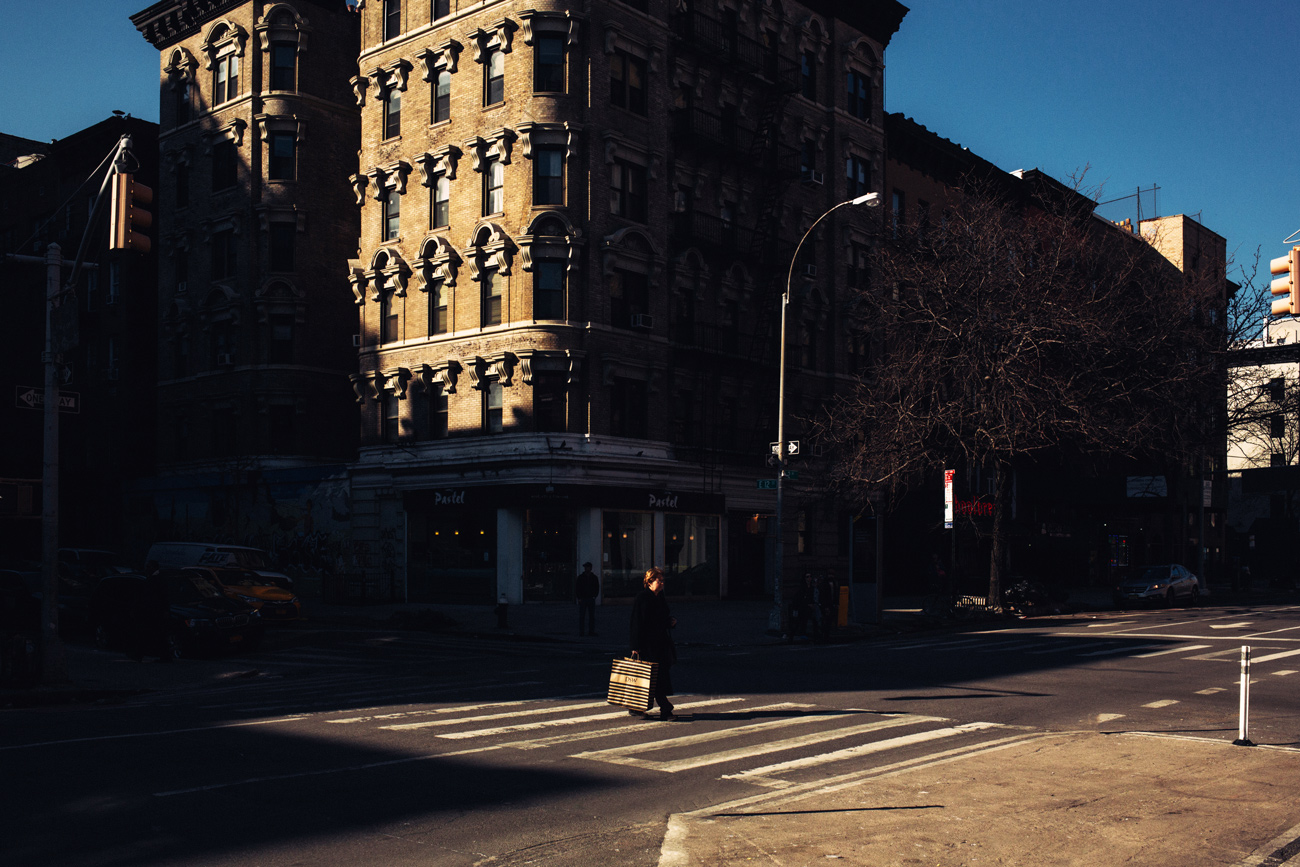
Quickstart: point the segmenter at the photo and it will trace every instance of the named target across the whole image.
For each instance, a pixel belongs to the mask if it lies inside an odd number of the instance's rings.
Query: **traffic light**
[[[1282,296],[1273,301],[1271,311],[1274,316],[1289,315],[1300,315],[1300,246],[1295,246],[1288,255],[1273,259],[1270,264],[1270,273],[1274,275],[1284,275],[1271,280],[1271,293],[1275,296]]]
[[[110,223],[110,250],[132,250],[146,254],[151,248],[151,239],[142,231],[152,226],[154,214],[146,207],[153,202],[153,189],[135,181],[132,173],[118,172],[112,181]]]

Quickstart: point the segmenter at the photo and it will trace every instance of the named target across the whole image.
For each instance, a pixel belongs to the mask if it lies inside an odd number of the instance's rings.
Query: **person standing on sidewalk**
[[[595,628],[595,603],[600,591],[600,585],[599,578],[593,572],[591,563],[587,562],[583,564],[583,570],[577,577],[575,584],[575,594],[578,610],[578,632],[579,636],[589,635],[593,636],[597,635]]]
[[[673,692],[670,672],[672,664],[676,661],[676,652],[670,631],[676,624],[664,595],[664,575],[659,567],[653,567],[645,573],[643,581],[644,588],[635,598],[632,609],[630,627],[630,648],[633,655],[658,665],[655,699],[660,708],[660,720],[665,721],[678,720],[669,697]]]

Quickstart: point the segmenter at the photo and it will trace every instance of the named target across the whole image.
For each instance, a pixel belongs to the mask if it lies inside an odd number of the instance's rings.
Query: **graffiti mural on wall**
[[[354,547],[351,537],[351,496],[347,474],[336,469],[332,472],[305,473],[249,470],[217,473],[199,483],[151,491],[153,527],[152,538],[135,540],[137,546],[156,541],[209,541],[250,546],[268,550],[277,566],[292,575],[341,574],[364,567],[364,555]]]

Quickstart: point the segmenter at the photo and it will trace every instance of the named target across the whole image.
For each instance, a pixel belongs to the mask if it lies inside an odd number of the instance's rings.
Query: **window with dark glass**
[[[270,89],[280,91],[292,91],[296,89],[296,65],[297,45],[290,43],[274,43],[271,48]]]
[[[1281,403],[1285,396],[1285,377],[1272,377],[1268,382],[1265,388],[1269,399],[1276,403]]]
[[[214,410],[211,419],[211,428],[214,454],[221,456],[232,456],[238,454],[238,416],[232,408],[225,407]]]
[[[449,193],[450,183],[445,173],[439,173],[430,188],[431,201],[430,214],[431,224],[430,228],[442,228],[449,225]]]
[[[897,189],[893,191],[890,217],[892,231],[895,238],[902,232],[906,224],[906,200],[904,192]]]
[[[533,386],[534,418],[535,430],[539,432],[561,432],[566,431],[567,373],[556,371],[542,371],[534,374]]]
[[[487,382],[483,390],[483,420],[482,429],[484,433],[493,434],[501,433],[503,429],[503,390],[499,380],[493,379]]]
[[[235,235],[233,229],[225,229],[212,233],[211,240],[211,277],[215,280],[221,280],[235,276],[237,264],[236,256]]]
[[[220,321],[213,324],[210,330],[209,346],[211,351],[210,362],[211,367],[225,366],[233,362],[235,348],[235,338],[233,326],[229,321]]]
[[[190,170],[188,164],[181,163],[176,165],[175,178],[176,189],[175,194],[175,203],[177,207],[185,207],[189,205],[190,191]]]
[[[288,222],[274,222],[269,224],[268,231],[269,236],[268,243],[269,250],[268,265],[270,271],[276,273],[289,273],[295,271],[295,258],[296,224]]]
[[[811,517],[807,511],[799,510],[796,517],[797,547],[797,553],[810,556],[813,552],[813,529]]]
[[[870,165],[866,159],[855,155],[851,155],[846,158],[846,189],[848,197],[856,197],[871,191],[871,174]]]
[[[535,262],[533,271],[534,287],[533,307],[535,320],[561,320],[565,318],[565,281],[567,264],[562,260],[547,259]]]
[[[296,136],[293,132],[280,132],[270,133],[268,144],[268,178],[272,180],[294,180],[296,170]]]
[[[383,39],[387,41],[398,37],[401,33],[401,0],[384,0],[383,7]]]
[[[870,80],[867,76],[854,70],[849,70],[846,77],[847,95],[846,107],[849,114],[861,120],[870,120],[872,108]]]
[[[230,140],[223,140],[214,145],[212,151],[212,188],[214,192],[234,187],[238,181],[238,152],[235,142]]]
[[[189,267],[189,261],[188,250],[184,249],[176,249],[174,256],[174,270],[176,291],[178,294],[186,292],[188,287]]]
[[[817,77],[816,58],[812,52],[803,52],[800,57],[801,87],[801,95],[812,101],[817,101]]]
[[[1282,413],[1275,413],[1270,416],[1270,437],[1274,439],[1280,439],[1284,437],[1286,433],[1286,427],[1285,418]]]
[[[504,54],[500,49],[490,49],[484,67],[485,76],[484,87],[484,106],[496,105],[504,100],[504,67],[505,63]]]
[[[534,150],[533,161],[533,204],[538,205],[552,204],[559,205],[564,204],[564,148],[560,146],[543,146]]]
[[[639,380],[616,377],[611,390],[611,433],[616,436],[647,438],[648,412],[646,382]]]
[[[443,280],[436,279],[429,282],[427,296],[429,314],[428,331],[429,336],[447,333],[449,327],[447,295]]]
[[[280,454],[289,454],[295,450],[295,419],[296,413],[294,407],[290,405],[273,405],[268,408],[268,421],[270,446],[273,453]]]
[[[415,438],[419,440],[429,440],[446,438],[448,430],[448,400],[440,383],[432,383],[419,390],[411,393],[412,407],[412,420]]]
[[[608,282],[611,304],[611,326],[619,328],[632,328],[634,324],[634,317],[648,312],[649,289],[647,275],[616,268]]]
[[[557,33],[543,33],[536,36],[534,48],[534,92],[565,92],[565,36]]]
[[[802,139],[800,147],[800,163],[801,177],[806,180],[811,178],[817,167],[816,158],[816,145],[814,141],[809,139]]]
[[[398,239],[400,231],[400,196],[395,189],[391,189],[386,192],[383,201],[383,241]]]
[[[481,273],[480,279],[481,299],[481,325],[485,327],[498,325],[502,324],[502,303],[503,299],[501,282],[498,272],[494,269],[487,269]]]
[[[446,17],[450,14],[450,0],[434,0],[433,7],[433,19],[436,20]]]
[[[234,99],[238,93],[239,63],[239,56],[231,54],[216,60],[213,69],[214,90],[213,105],[219,105]]]
[[[401,133],[401,91],[392,86],[382,95],[383,113],[383,138],[388,139],[398,137]]]
[[[450,116],[451,78],[451,74],[448,70],[444,69],[438,72],[435,84],[432,111],[432,119],[435,123],[448,120]]]
[[[268,344],[268,362],[275,364],[286,364],[294,362],[294,315],[290,313],[279,313],[270,315],[270,338]]]
[[[385,442],[396,443],[400,437],[400,400],[396,394],[385,391],[383,399],[383,410],[382,433]]]
[[[612,214],[641,222],[646,220],[647,209],[646,192],[647,184],[646,180],[647,174],[645,167],[617,158],[611,168],[611,186],[610,209]]]
[[[504,166],[500,158],[492,158],[487,160],[483,170],[484,180],[483,207],[482,215],[486,216],[503,212],[504,208],[503,200]]]
[[[192,99],[191,83],[183,80],[174,90],[175,124],[180,125],[186,123],[191,119]]]
[[[642,58],[621,50],[616,50],[610,58],[610,102],[614,105],[642,115],[647,114],[646,85],[646,61]]]
[[[398,299],[391,287],[385,286],[380,288],[380,343],[390,343],[398,341],[401,337],[400,328],[400,312],[398,308]]]

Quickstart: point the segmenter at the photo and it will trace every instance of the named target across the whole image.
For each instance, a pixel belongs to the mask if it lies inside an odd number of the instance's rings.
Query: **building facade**
[[[131,547],[142,555],[149,542],[173,539],[233,541],[271,549],[283,560],[320,569],[333,568],[347,553],[346,467],[357,445],[346,376],[355,370],[354,321],[343,264],[357,250],[358,220],[346,179],[356,168],[360,123],[350,84],[359,44],[358,16],[343,3],[325,0],[163,0],[131,17],[139,30],[160,52],[160,138],[157,438],[157,472],[138,486],[131,507],[140,517]]]
[[[0,326],[0,365],[8,398],[0,410],[4,447],[0,452],[0,545],[9,559],[39,560],[43,444],[44,346],[47,272],[44,264],[6,260],[4,253],[44,259],[50,243],[58,244],[65,264],[59,278],[70,314],[56,316],[56,352],[64,409],[59,421],[60,541],[64,546],[115,547],[130,523],[120,504],[128,482],[149,472],[154,445],[153,400],[156,254],[108,250],[108,205],[95,208],[107,160],[123,135],[130,135],[138,181],[157,187],[157,125],[137,118],[116,115],[56,141],[44,144],[0,135],[0,279],[9,313]],[[84,265],[74,277],[70,265],[81,252]]]
[[[362,42],[352,91],[361,121],[360,163],[350,180],[361,222],[359,253],[347,264],[360,362],[352,377],[362,445],[351,473],[354,545],[369,554],[359,565],[380,596],[418,601],[568,600],[582,562],[596,563],[606,600],[630,597],[649,565],[665,566],[673,595],[756,596],[772,592],[775,576],[848,569],[849,517],[816,492],[815,478],[792,482],[783,568],[771,563],[775,504],[768,444],[775,438],[779,305],[797,240],[831,206],[880,187],[884,154],[882,102],[885,48],[907,10],[892,0],[858,3],[631,0],[468,3],[455,0],[366,0],[358,4]],[[786,427],[797,440],[800,419],[844,387],[855,369],[855,350],[838,314],[846,274],[851,280],[879,216],[841,211],[814,231],[793,270]]]

